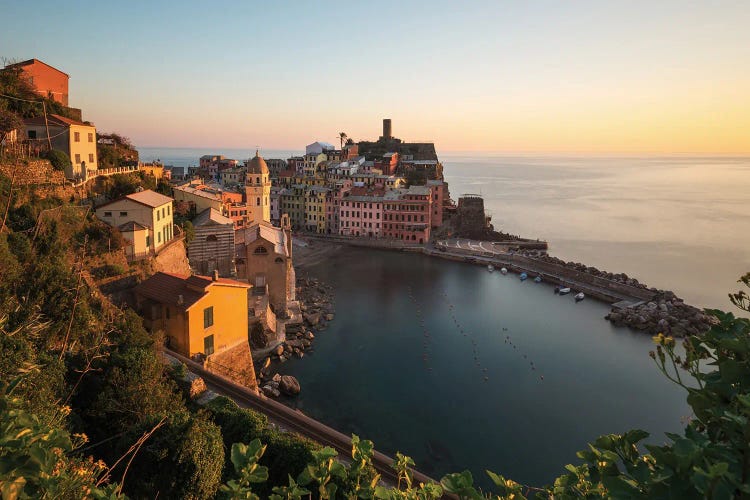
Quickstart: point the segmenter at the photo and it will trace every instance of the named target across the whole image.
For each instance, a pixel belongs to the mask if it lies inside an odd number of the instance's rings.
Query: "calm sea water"
[[[557,296],[550,285],[519,281],[516,276],[488,272],[486,268],[410,254],[344,248],[330,258],[336,265],[322,262],[307,272],[334,285],[337,316],[327,329],[317,335],[313,354],[275,367],[300,379],[303,392],[290,404],[339,430],[373,440],[381,451],[392,453],[398,450],[413,457],[420,469],[435,476],[469,468],[482,485],[489,486],[483,471],[489,469],[528,484],[542,485],[562,473],[564,464],[576,462],[575,453],[600,434],[639,428],[652,432],[654,442],[665,442],[664,431],[681,431],[681,419],[689,414],[684,393],[661,376],[647,353],[652,347],[649,336],[614,327],[602,318],[609,311],[605,304],[589,300],[576,304],[572,296]]]
[[[279,366],[282,371],[299,377],[303,390],[293,405],[340,430],[374,440],[379,449],[391,453],[398,450],[413,456],[419,468],[435,476],[467,468],[485,485],[484,468],[529,484],[544,484],[562,472],[564,464],[576,461],[575,453],[600,434],[638,428],[652,432],[652,441],[663,442],[665,431],[680,431],[689,412],[683,392],[662,378],[648,356],[650,337],[614,327],[603,319],[608,306],[589,299],[576,305],[571,297],[556,297],[548,285],[523,282],[474,266],[411,255],[348,248],[306,271],[335,285],[337,317],[316,339],[314,354]],[[750,268],[750,158],[575,158],[441,155],[454,200],[464,193],[482,193],[497,229],[550,241],[552,254],[615,272],[625,272],[652,286],[671,289],[694,305],[731,309],[725,294],[738,288],[736,279]],[[248,158],[252,150],[141,149],[142,158],[180,165],[195,164],[201,154],[217,153],[236,158]],[[266,151],[263,156],[286,158],[292,151]]]

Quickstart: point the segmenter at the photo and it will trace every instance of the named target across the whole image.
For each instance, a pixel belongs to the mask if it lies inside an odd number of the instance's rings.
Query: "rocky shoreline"
[[[624,273],[613,273],[600,270],[595,267],[572,261],[565,261],[559,258],[533,251],[519,251],[518,254],[545,262],[556,264],[576,272],[588,274],[617,283],[650,291],[654,294],[651,300],[637,306],[625,308],[612,307],[611,311],[604,318],[618,326],[626,326],[638,331],[643,331],[652,335],[662,334],[680,337],[705,333],[717,321],[714,317],[707,314],[701,309],[687,304],[671,291],[649,287]]]
[[[301,390],[299,382],[294,376],[276,374],[271,375],[274,364],[286,362],[293,358],[302,359],[306,353],[314,350],[313,341],[319,333],[327,328],[327,323],[333,320],[335,315],[333,296],[333,288],[317,279],[308,277],[298,277],[296,284],[296,295],[299,303],[303,322],[286,326],[285,341],[277,346],[267,359],[259,374],[261,391],[268,397],[278,397],[282,394],[289,396],[296,396]]]

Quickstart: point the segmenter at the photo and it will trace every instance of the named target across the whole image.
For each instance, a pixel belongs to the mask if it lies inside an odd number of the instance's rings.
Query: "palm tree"
[[[340,132],[339,135],[341,147],[341,149],[343,149],[343,145],[344,143],[348,137],[346,133],[344,132]]]

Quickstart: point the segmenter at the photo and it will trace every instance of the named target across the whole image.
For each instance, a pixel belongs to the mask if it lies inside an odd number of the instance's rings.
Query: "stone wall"
[[[221,352],[210,355],[205,361],[204,368],[209,371],[215,373],[231,380],[236,383],[257,391],[258,386],[255,374],[255,370],[249,345],[247,341],[243,341],[232,347]]]
[[[8,160],[0,161],[0,173],[12,179],[15,171],[14,185],[52,185],[63,186],[65,182],[64,172],[54,170],[52,166],[48,160],[20,160],[16,161]]]
[[[481,235],[487,230],[487,222],[485,214],[483,199],[478,196],[469,195],[459,198],[457,210],[457,219],[456,224],[459,234],[467,236],[474,235]]]
[[[153,267],[153,273],[162,272],[186,275],[192,275],[185,248],[182,238],[170,241],[170,243],[159,251],[159,254],[155,257]]]

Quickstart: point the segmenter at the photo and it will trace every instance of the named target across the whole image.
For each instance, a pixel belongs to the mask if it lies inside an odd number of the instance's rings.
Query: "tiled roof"
[[[171,197],[166,196],[151,190],[144,190],[144,191],[133,193],[126,196],[129,199],[150,207],[155,208],[174,201]]]
[[[163,205],[167,203],[171,203],[173,199],[150,190],[143,191],[124,196],[120,198],[110,201],[97,207],[97,210],[119,201],[127,199],[143,205],[155,208]]]
[[[68,127],[72,125],[94,127],[93,125],[61,116],[56,114],[49,114],[47,117],[47,121],[50,126],[64,127]],[[46,124],[43,116],[38,116],[36,117],[24,119],[24,124],[29,125],[36,125],[38,126]]]
[[[274,253],[281,255],[288,256],[286,244],[286,236],[283,230],[267,222],[264,221],[254,224],[244,229],[240,229],[235,232],[235,245],[246,245],[252,243],[258,239],[262,239],[274,245]]]
[[[144,230],[147,230],[148,228],[134,221],[129,221],[122,224],[117,228],[122,232],[132,232]]]
[[[228,225],[232,225],[233,221],[223,215],[215,209],[209,208],[199,214],[193,221],[193,226],[197,227],[211,224]]]
[[[216,281],[204,276],[189,276],[162,272],[158,272],[136,287],[136,293],[155,302],[176,307],[183,310],[188,309],[209,293],[209,287],[215,285],[233,286],[243,288],[251,288],[249,284],[225,278],[220,278]],[[179,302],[182,295],[182,303]]]

